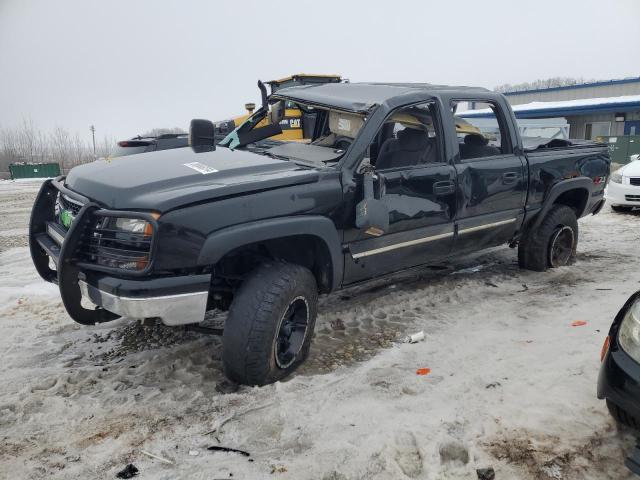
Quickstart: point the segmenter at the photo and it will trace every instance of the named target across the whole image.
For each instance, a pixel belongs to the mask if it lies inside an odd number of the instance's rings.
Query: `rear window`
[[[186,147],[188,146],[188,137],[178,137],[176,138],[158,139],[157,142],[156,150],[161,150],[177,148]]]
[[[146,152],[151,142],[136,142],[122,141],[117,144],[111,157],[116,157],[129,155]]]

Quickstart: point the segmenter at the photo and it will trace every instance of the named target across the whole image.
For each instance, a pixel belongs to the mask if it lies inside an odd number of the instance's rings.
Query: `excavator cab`
[[[311,141],[315,126],[315,113],[311,111],[303,112],[292,102],[287,102],[284,106],[284,114],[280,122],[282,132],[270,139],[285,141]],[[265,82],[270,88],[272,94],[283,88],[304,85],[313,85],[329,83],[338,83],[342,81],[341,75],[304,74],[296,74],[284,78]],[[216,137],[220,140],[247,119],[254,111],[256,107],[255,103],[246,103],[245,107],[247,111],[245,115],[215,123]],[[269,125],[269,117],[266,117],[257,127],[263,127]]]

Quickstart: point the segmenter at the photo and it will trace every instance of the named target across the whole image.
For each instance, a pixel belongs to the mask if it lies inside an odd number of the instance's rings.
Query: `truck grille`
[[[626,202],[627,201],[640,202],[640,195],[625,195]]]
[[[130,271],[144,271],[150,263],[153,241],[153,235],[151,230],[142,232],[132,232],[114,228],[112,224],[115,218],[110,216],[102,216],[99,212],[95,212],[86,229],[77,250],[77,258],[82,263],[98,265],[104,267]]]
[[[73,200],[61,193],[59,193],[59,198],[60,206],[64,209],[70,211],[75,218],[82,207],[81,203]]]
[[[630,184],[636,186],[640,186],[640,177],[631,177],[630,180]]]

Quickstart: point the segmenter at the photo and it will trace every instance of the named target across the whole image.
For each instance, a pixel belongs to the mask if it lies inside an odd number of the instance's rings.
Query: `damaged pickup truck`
[[[159,319],[166,325],[198,324],[209,310],[228,310],[223,331],[223,362],[225,374],[235,382],[253,385],[272,383],[292,373],[307,357],[316,320],[318,295],[397,271],[504,244],[517,248],[520,267],[539,271],[571,263],[578,243],[578,218],[600,211],[610,163],[606,146],[561,140],[521,139],[511,108],[503,96],[481,88],[436,86],[425,84],[330,84],[285,88],[263,99],[263,105],[216,146],[213,123],[203,120],[192,120],[189,148],[146,153],[74,167],[67,177],[46,181],[37,197],[30,222],[30,249],[36,269],[45,280],[56,283],[69,316],[84,325],[120,318]],[[311,142],[274,142],[286,104],[299,107],[304,121],[314,122]],[[498,128],[486,135],[462,118],[465,106],[483,107]]]

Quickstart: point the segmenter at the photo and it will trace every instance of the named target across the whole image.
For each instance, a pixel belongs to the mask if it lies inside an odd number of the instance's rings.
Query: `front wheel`
[[[302,364],[308,355],[317,313],[317,283],[310,270],[298,265],[275,261],[262,265],[245,280],[235,296],[226,321],[223,336],[223,363],[225,374],[233,382],[250,385],[263,385],[275,382],[289,375]]]
[[[519,267],[536,271],[544,271],[548,268],[564,266],[572,262],[575,257],[578,240],[578,226],[576,214],[570,207],[563,205],[554,205],[546,215],[536,230],[527,232],[519,243],[518,254]]]

